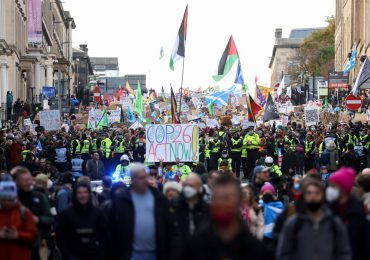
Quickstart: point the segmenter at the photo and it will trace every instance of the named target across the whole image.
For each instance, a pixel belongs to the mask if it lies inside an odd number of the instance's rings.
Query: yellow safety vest
[[[84,140],[83,143],[83,145],[81,151],[82,154],[88,154],[90,151],[90,142],[88,140]]]

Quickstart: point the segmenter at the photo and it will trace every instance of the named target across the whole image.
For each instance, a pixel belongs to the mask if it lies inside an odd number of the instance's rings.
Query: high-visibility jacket
[[[87,140],[83,140],[81,151],[82,154],[89,154],[90,152],[90,142]]]
[[[92,152],[97,152],[98,151],[97,144],[97,140],[95,137],[93,140],[92,138],[91,148]]]
[[[279,177],[283,176],[282,175],[282,173],[278,165],[272,165],[274,166],[270,167],[270,174],[273,174],[271,175],[275,174]]]
[[[174,172],[179,172],[181,177],[180,178],[181,181],[185,181],[188,175],[192,172],[189,166],[184,164],[180,167],[176,166],[178,165],[174,165],[173,164],[172,169]]]
[[[221,163],[225,160],[229,161],[228,162],[228,166],[231,172],[232,170],[232,159],[230,158],[226,159],[222,158],[219,158],[218,161],[218,170],[221,170]]]
[[[56,148],[55,151],[56,155],[55,160],[55,162],[66,162],[66,157],[67,149],[65,148]]]
[[[209,148],[209,143],[212,139],[213,142],[213,138],[210,138],[208,142],[205,143],[205,158],[208,158],[209,160],[210,156],[210,152],[211,152]]]
[[[369,149],[370,145],[370,139],[368,135],[363,135],[365,136],[361,136],[359,137],[360,141],[365,148],[368,149]]]
[[[26,159],[27,154],[31,153],[31,151],[26,149],[21,152],[22,160],[23,161],[27,160]]]
[[[125,142],[123,139],[121,142],[117,142],[115,148],[115,152],[118,153],[125,153]]]
[[[291,139],[287,138],[286,137],[285,142],[288,142],[290,145],[290,150],[295,151],[296,149],[296,144],[294,139]]]
[[[231,148],[231,152],[241,152],[242,150],[243,142],[241,138],[240,138],[236,140],[233,137],[231,140],[232,143]]]
[[[73,139],[71,143],[72,151],[75,151],[75,154],[81,154],[81,145],[79,140],[77,139]]]
[[[253,133],[255,134],[250,135],[248,134],[244,137],[243,144],[246,148],[247,150],[258,149],[259,147],[260,139],[258,135],[258,134]],[[251,144],[247,144],[250,142],[251,142]]]
[[[72,169],[72,173],[77,173],[82,174],[83,171],[82,167],[83,161],[83,159],[79,158],[75,158],[71,160]]]
[[[212,147],[211,152],[212,153],[218,153],[220,150],[220,142],[221,144],[220,140],[217,140],[216,143],[213,139],[211,144],[211,140],[210,142]]]
[[[106,158],[110,158],[109,157],[111,153],[111,149],[112,141],[107,137],[102,141],[101,145],[101,149],[103,153],[103,157],[104,155]]]
[[[312,154],[314,153],[314,149],[313,149],[315,145],[314,142],[315,141],[310,141],[312,142],[306,142],[305,145],[305,153],[308,154]]]

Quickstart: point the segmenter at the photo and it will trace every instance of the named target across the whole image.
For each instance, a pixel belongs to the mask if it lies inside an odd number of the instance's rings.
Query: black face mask
[[[323,203],[324,202],[306,202],[306,206],[309,211],[313,212],[317,212],[321,207]]]
[[[263,195],[262,199],[264,203],[268,203],[274,201],[273,195],[269,193],[267,193]]]

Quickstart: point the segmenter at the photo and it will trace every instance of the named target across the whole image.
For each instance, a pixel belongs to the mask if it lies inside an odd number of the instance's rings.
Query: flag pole
[[[185,55],[183,59],[182,75],[180,89],[180,105],[178,115],[178,120],[180,124],[181,122],[181,110],[182,104],[183,88],[183,82],[184,76],[185,60]]]

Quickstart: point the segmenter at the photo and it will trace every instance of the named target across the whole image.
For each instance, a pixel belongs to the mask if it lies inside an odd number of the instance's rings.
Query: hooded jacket
[[[4,239],[0,239],[0,258],[8,260],[30,260],[31,256],[30,247],[36,239],[37,235],[37,231],[36,227],[31,211],[23,206],[18,202],[13,208],[7,209],[0,209],[0,229],[7,227],[15,227],[18,232],[18,238],[14,240]],[[24,212],[21,214],[21,207],[23,207]]]
[[[299,213],[289,218],[285,224],[279,239],[276,254],[276,258],[279,260],[293,260],[297,259],[304,260],[309,260],[313,259],[322,260],[351,260],[351,251],[349,245],[348,237],[345,228],[339,218],[333,216],[328,209],[325,209],[324,216],[317,225],[304,213]]]
[[[81,183],[76,185],[73,192],[72,199],[72,206],[66,209],[60,214],[59,223],[57,230],[57,242],[64,259],[69,259],[69,257],[74,257],[80,259],[104,259],[104,231],[106,227],[105,223],[106,223],[103,213],[100,209],[92,205],[91,198],[91,190],[90,186]],[[77,189],[81,187],[85,187],[89,190],[90,196],[90,200],[88,204],[84,206],[77,201],[76,194]]]

